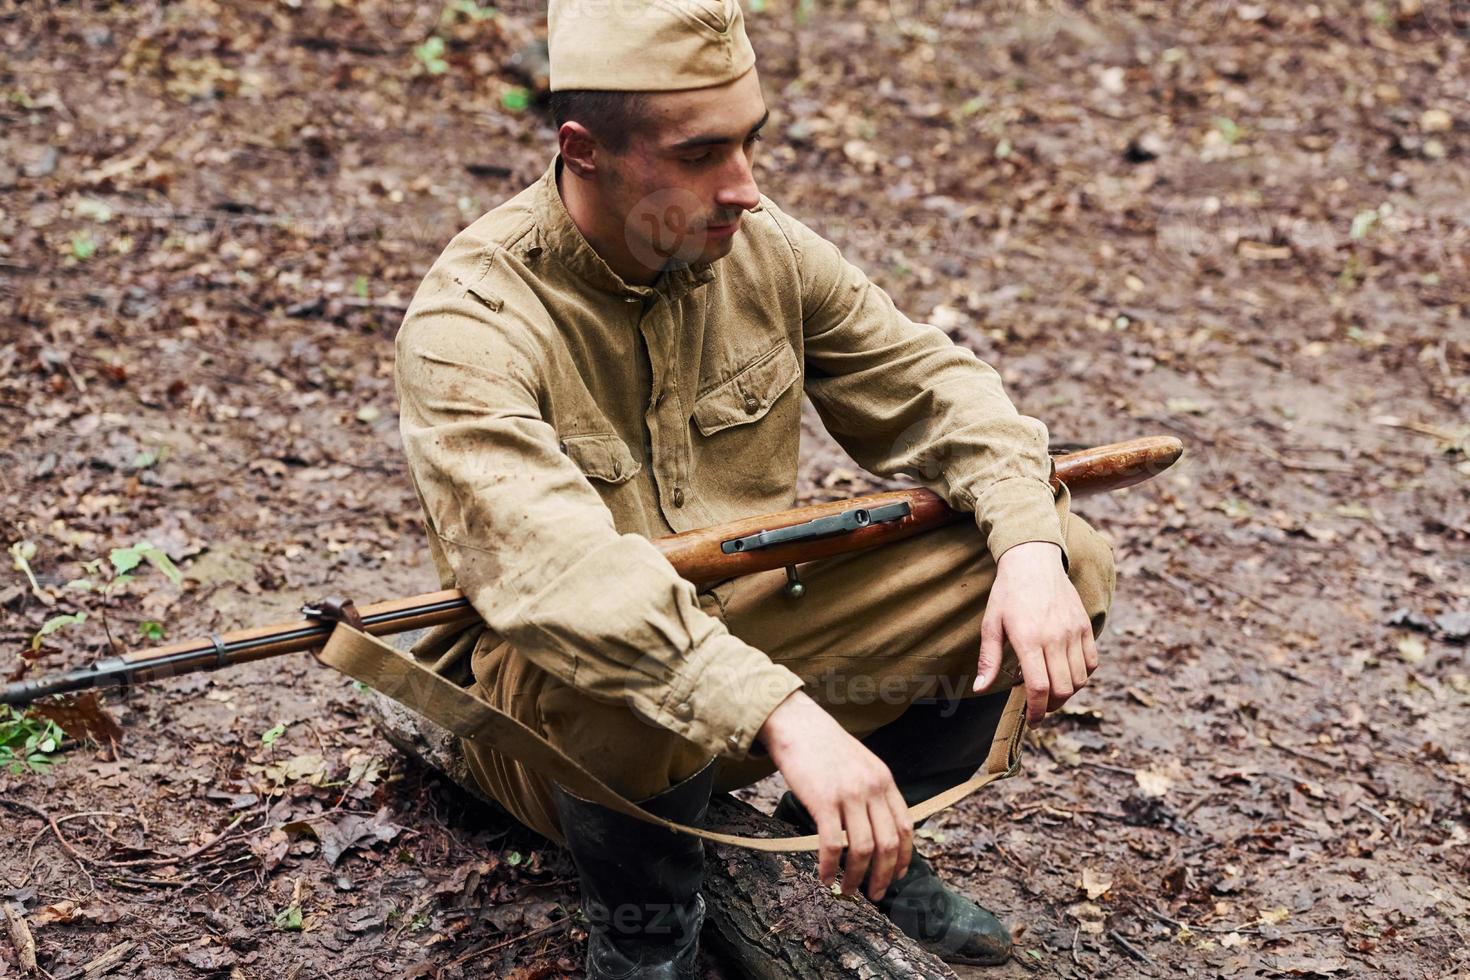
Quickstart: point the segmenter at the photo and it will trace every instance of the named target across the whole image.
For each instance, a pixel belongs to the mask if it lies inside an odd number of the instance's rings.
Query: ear
[[[594,178],[598,171],[598,152],[600,148],[596,139],[587,128],[578,122],[570,120],[562,124],[558,132],[559,149],[565,167],[580,178],[589,179]]]

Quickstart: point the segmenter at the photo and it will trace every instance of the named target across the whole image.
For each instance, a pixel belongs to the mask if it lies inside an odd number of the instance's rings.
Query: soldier
[[[819,836],[821,879],[863,892],[907,933],[950,961],[993,963],[1007,958],[1010,936],[994,915],[944,884],[912,844],[909,806],[969,777],[1022,720],[1003,711],[1009,689],[1023,682],[1032,722],[1087,683],[1114,584],[1111,548],[1050,489],[1046,427],[1016,412],[994,371],[934,327],[911,321],[833,246],[759,194],[751,165],[769,115],[737,0],[551,0],[548,16],[552,103],[559,152],[539,180],[456,235],[419,288],[396,341],[403,441],[443,585],[464,590],[485,623],[420,645],[416,653],[528,725],[644,809],[681,823],[700,821],[712,790],[740,787],[779,769],[790,788],[777,814]],[[694,977],[702,915],[702,842],[582,800],[503,754],[466,744],[477,783],[521,822],[568,846],[578,867],[589,927],[589,977]],[[697,590],[678,576],[648,538],[786,508],[794,504],[803,392],[835,439],[870,471],[913,476],[976,521],[877,550],[802,566],[803,597],[776,571]]]

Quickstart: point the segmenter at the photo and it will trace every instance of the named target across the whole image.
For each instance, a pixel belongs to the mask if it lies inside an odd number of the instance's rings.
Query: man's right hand
[[[841,832],[847,830],[848,852],[843,882],[844,893],[854,894],[868,872],[868,895],[874,902],[884,895],[891,881],[905,874],[910,861],[913,827],[907,806],[886,765],[804,692],[798,690],[785,699],[768,717],[757,735],[793,792],[815,820],[820,844],[819,873],[823,883],[830,886],[835,876],[842,847]]]

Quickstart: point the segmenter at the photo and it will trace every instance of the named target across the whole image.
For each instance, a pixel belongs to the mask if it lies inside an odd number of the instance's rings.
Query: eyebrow
[[[679,151],[708,146],[715,146],[724,145],[735,141],[733,137],[718,135],[706,135],[688,138],[672,145],[671,150]],[[768,108],[759,121],[746,133],[746,138],[759,132],[767,123],[770,117],[770,112]]]

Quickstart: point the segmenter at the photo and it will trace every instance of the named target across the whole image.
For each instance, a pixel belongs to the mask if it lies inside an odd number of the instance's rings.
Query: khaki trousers
[[[862,737],[891,722],[919,697],[969,697],[978,662],[981,622],[996,569],[977,527],[965,524],[931,532],[884,547],[798,566],[806,594],[798,600],[785,595],[786,575],[781,570],[734,579],[700,595],[707,611],[722,618],[729,630],[792,670],[805,682],[805,690],[855,736]],[[632,801],[647,798],[690,776],[710,761],[704,750],[633,713],[625,704],[594,699],[546,673],[505,643],[475,650],[472,666],[478,696],[541,732],[548,740]],[[478,784],[520,821],[553,840],[562,841],[548,781],[510,758],[467,742],[467,762]],[[1094,634],[1100,633],[1115,589],[1112,549],[1097,532],[1058,503],[1070,557],[1069,575],[1091,618]],[[757,749],[747,760],[720,760],[716,789],[731,790],[768,776],[775,768]],[[1007,689],[1020,680],[1014,655],[1007,649],[999,679],[987,693]],[[728,696],[743,696],[736,683]]]

